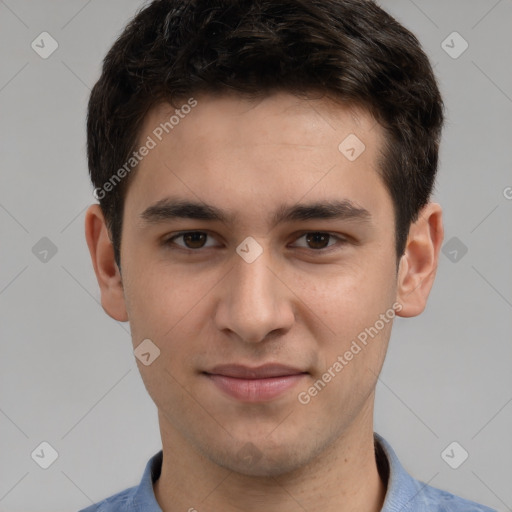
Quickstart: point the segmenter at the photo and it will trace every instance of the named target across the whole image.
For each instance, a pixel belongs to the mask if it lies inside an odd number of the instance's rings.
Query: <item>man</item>
[[[91,93],[88,120],[88,152],[90,171],[99,205],[91,205],[86,215],[86,236],[105,311],[116,320],[130,322],[134,350],[146,389],[157,406],[163,449],[149,461],[140,484],[89,508],[85,511],[337,511],[487,511],[492,510],[421,483],[407,474],[389,444],[373,430],[374,395],[395,316],[412,317],[422,313],[434,280],[443,234],[441,206],[429,201],[436,174],[443,105],[431,67],[416,38],[374,3],[359,0],[199,1],[158,0],[148,5],[133,19],[106,56],[101,77]]]

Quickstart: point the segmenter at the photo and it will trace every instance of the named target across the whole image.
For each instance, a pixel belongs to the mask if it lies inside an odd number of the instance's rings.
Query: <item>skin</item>
[[[411,225],[407,246],[396,271],[393,203],[377,171],[377,159],[385,137],[381,128],[366,111],[323,99],[305,100],[286,93],[276,93],[263,99],[250,101],[237,96],[197,96],[197,106],[142,160],[128,189],[124,209],[121,252],[122,276],[114,261],[113,250],[99,205],[90,206],[86,215],[86,236],[105,312],[118,321],[130,321],[134,349],[147,337],[160,348],[160,356],[148,367],[137,361],[145,386],[157,406],[164,455],[161,477],[154,485],[155,495],[164,512],[195,509],[199,511],[379,511],[387,491],[376,466],[373,441],[373,418],[375,387],[384,360],[393,322],[389,322],[306,406],[297,400],[347,349],[360,332],[371,326],[397,301],[401,306],[399,316],[412,317],[423,312],[435,275],[443,234],[441,206],[432,202],[423,208],[417,222]],[[223,394],[203,373],[217,364],[235,363],[253,367],[270,362],[290,365],[307,372],[296,385],[273,400],[262,403],[247,403]],[[272,226],[270,216],[278,206],[346,198],[372,215],[369,222],[353,219],[325,219],[293,221]],[[212,204],[234,216],[232,222],[174,219],[148,224],[140,215],[146,208],[169,196]],[[165,103],[149,112],[140,133],[141,142],[174,112]],[[356,134],[367,148],[355,161],[349,161],[337,147],[350,134]],[[168,241],[170,237],[186,229],[207,232],[206,247],[187,250],[184,237]],[[254,238],[264,251],[254,262],[248,264],[235,250],[248,235]],[[346,239],[329,238],[328,247],[307,241],[305,234],[320,231]],[[253,458],[244,458],[248,442]]]

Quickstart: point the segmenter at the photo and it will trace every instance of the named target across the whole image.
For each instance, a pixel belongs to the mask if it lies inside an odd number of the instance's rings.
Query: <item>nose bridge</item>
[[[269,268],[270,264],[267,250],[265,254],[261,254],[256,260],[249,262],[244,260],[238,261],[235,269],[234,276],[236,280],[235,286],[233,289],[235,294],[239,294],[241,299],[245,299],[245,304],[248,306],[251,302],[253,306],[258,304],[270,306],[269,300],[271,303],[274,297],[270,290],[275,287],[275,278]]]
[[[258,342],[264,340],[269,333],[278,329],[285,330],[290,328],[294,317],[291,305],[285,293],[285,288],[270,269],[272,268],[272,259],[269,250],[265,249],[255,260],[236,254],[235,267],[228,277],[229,281],[223,292],[217,315],[218,327],[234,332],[245,342]],[[241,243],[241,249],[246,248]]]

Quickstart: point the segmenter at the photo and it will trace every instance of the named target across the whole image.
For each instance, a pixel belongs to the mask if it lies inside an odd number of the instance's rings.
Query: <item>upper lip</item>
[[[267,364],[256,367],[251,367],[235,364],[226,364],[216,366],[206,373],[212,375],[220,375],[228,377],[244,379],[259,379],[295,375],[305,373],[303,370],[288,366],[279,364]]]

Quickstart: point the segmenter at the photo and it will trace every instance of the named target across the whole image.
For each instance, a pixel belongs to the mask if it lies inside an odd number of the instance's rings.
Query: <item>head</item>
[[[134,347],[149,338],[161,353],[149,366],[139,364],[145,385],[159,409],[161,427],[184,439],[208,460],[229,468],[259,474],[283,473],[306,463],[358,423],[368,425],[376,379],[383,363],[394,315],[414,316],[423,310],[435,273],[442,232],[440,209],[429,202],[435,179],[442,122],[442,102],[429,61],[415,37],[373,2],[357,0],[274,0],[221,2],[158,0],[139,11],[105,57],[102,73],[91,94],[87,123],[89,168],[99,206],[87,212],[87,237],[106,312],[117,320],[130,321]],[[221,364],[251,366],[285,362],[301,372],[293,386],[275,398],[260,401],[235,399],[212,376]],[[260,462],[246,467],[239,453],[250,439]],[[288,409],[295,421],[279,424]]]

